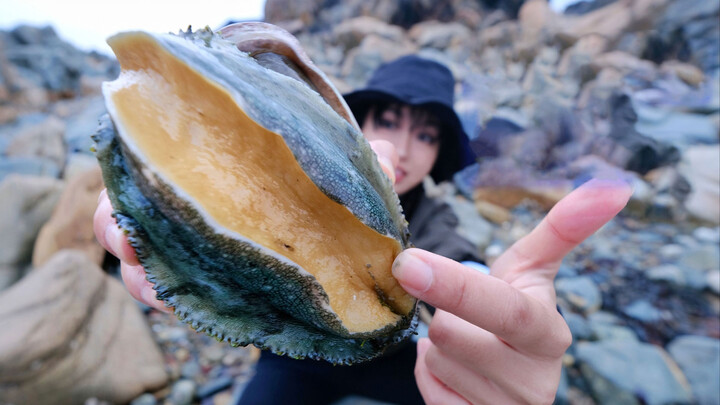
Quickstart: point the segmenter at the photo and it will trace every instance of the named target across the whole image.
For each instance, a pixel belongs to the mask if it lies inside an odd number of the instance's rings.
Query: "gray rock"
[[[603,311],[598,311],[588,316],[588,321],[593,334],[596,339],[601,340],[637,341],[638,339],[634,331],[628,327],[622,325],[622,321],[615,315],[611,313]]]
[[[720,391],[717,386],[720,381],[720,340],[704,336],[694,336],[688,335],[675,338],[668,346],[668,351],[681,368],[688,380],[692,388],[695,399],[702,405],[711,405],[720,403]]]
[[[92,143],[91,136],[97,129],[99,117],[106,112],[104,101],[101,96],[87,98],[85,107],[79,112],[67,118],[67,128],[65,132],[64,137],[67,147],[68,153],[83,153],[90,154]]]
[[[588,340],[592,338],[593,333],[589,323],[585,318],[578,314],[570,312],[563,312],[563,316],[571,331],[574,340]]]
[[[0,235],[0,263],[7,264],[20,264],[29,261],[32,253],[32,246],[42,226],[50,217],[63,189],[63,185],[61,181],[50,178],[18,175],[13,174],[5,178],[0,185]]]
[[[602,297],[600,291],[595,283],[589,277],[583,276],[571,278],[563,278],[555,281],[555,286],[557,291],[558,297],[565,300],[582,312],[588,314],[596,311],[602,306]]]
[[[162,354],[154,341],[145,318],[121,283],[107,275],[79,251],[64,250],[58,253],[43,266],[30,272],[20,281],[0,294],[0,387],[0,403],[82,403],[86,398],[93,397],[113,403],[126,403],[144,392],[155,390],[163,386],[167,380]]]
[[[649,279],[659,281],[664,281],[677,286],[683,286],[687,284],[685,274],[679,266],[671,264],[665,264],[651,268],[646,271],[646,275]],[[679,246],[677,245],[667,245],[670,246]]]
[[[646,300],[641,300],[634,301],[634,302],[624,308],[623,307],[623,312],[630,317],[646,323],[656,322],[663,319],[663,312],[653,306]]]
[[[706,280],[708,288],[716,294],[720,294],[720,270],[715,269],[707,272],[706,275]]]
[[[720,145],[716,144],[712,145],[698,145],[688,148],[684,151],[682,159],[678,167],[680,172],[689,183],[691,191],[684,203],[686,208],[691,215],[714,224],[720,224],[720,161],[717,157],[720,153]],[[712,128],[714,138],[717,143],[717,129]]]
[[[576,356],[580,363],[583,376],[588,382],[594,394],[600,403],[615,404],[636,404],[642,402],[648,404],[690,403],[692,399],[690,390],[683,374],[674,372],[677,366],[661,348],[648,344],[632,341],[611,340],[596,342],[579,342],[576,347]]]
[[[65,125],[63,121],[58,118],[53,116],[49,116],[43,121],[33,125],[27,125],[19,127],[12,136],[13,138],[6,148],[5,152],[7,156],[16,157],[35,157],[47,159],[59,167],[63,167],[66,159],[65,146],[63,140],[63,136],[65,129]]]
[[[179,380],[173,384],[170,396],[170,401],[175,405],[190,405],[192,402],[195,395],[196,389],[196,385],[194,381],[186,379],[181,379],[183,380]]]
[[[154,405],[158,404],[156,399],[153,395],[149,393],[145,393],[134,399],[130,402],[130,405]]]
[[[678,258],[685,251],[684,247],[678,244],[673,243],[671,244],[667,244],[661,247],[658,252],[661,257],[669,260]]]
[[[695,238],[700,241],[705,243],[712,244],[716,246],[720,243],[720,227],[711,228],[709,227],[697,227],[692,233]]]
[[[709,245],[705,245],[695,249],[690,249],[685,252],[678,261],[678,265],[684,268],[699,270],[707,270],[717,268],[720,261],[720,250],[716,244],[715,246]]]
[[[9,287],[21,278],[22,273],[20,268],[16,265],[0,264],[0,292],[5,289]]]
[[[8,176],[12,174],[47,177],[56,178],[60,176],[61,168],[56,164],[50,160],[38,157],[0,157],[0,181],[2,181]]]

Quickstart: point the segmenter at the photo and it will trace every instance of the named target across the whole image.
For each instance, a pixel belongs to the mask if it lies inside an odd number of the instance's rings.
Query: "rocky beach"
[[[634,185],[633,197],[621,214],[573,251],[564,261],[555,283],[559,306],[574,336],[566,356],[556,404],[720,404],[720,0],[597,0],[578,3],[561,14],[553,11],[545,0],[411,0],[400,2],[385,0],[267,0],[264,19],[295,34],[313,60],[344,93],[362,85],[377,65],[412,52],[445,63],[457,78],[456,105],[478,161],[445,184],[426,183],[428,193],[447,202],[459,216],[459,230],[489,263],[532,229],[559,199],[590,178],[622,179]],[[0,33],[0,315],[0,404],[47,404],[220,405],[233,404],[252,375],[258,349],[234,347],[201,334],[174,317],[137,304],[123,288],[116,261],[95,241],[92,225],[97,196],[104,187],[90,139],[105,108],[99,86],[119,75],[117,60],[101,54],[82,52],[58,36],[52,27],[19,26]],[[342,404],[378,404],[361,398],[347,398]]]

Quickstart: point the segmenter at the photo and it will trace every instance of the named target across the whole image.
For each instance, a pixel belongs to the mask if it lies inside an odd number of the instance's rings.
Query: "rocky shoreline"
[[[528,232],[561,197],[591,177],[621,178],[633,184],[635,194],[625,211],[567,256],[555,281],[559,305],[575,339],[566,355],[557,404],[719,404],[720,400],[720,66],[720,1],[656,0],[600,1],[562,16],[551,11],[544,0],[394,2],[389,0],[297,1],[268,0],[265,19],[294,32],[313,59],[344,92],[362,84],[370,71],[383,62],[414,51],[447,64],[458,78],[457,105],[479,160],[446,185],[427,184],[428,192],[452,205],[460,220],[459,229],[489,262]],[[195,332],[173,316],[142,307],[123,292],[115,261],[93,240],[92,215],[102,181],[90,148],[98,117],[104,110],[99,84],[118,75],[117,61],[98,54],[81,52],[58,37],[51,27],[21,26],[0,34],[0,239],[0,403],[33,403],[232,404],[252,376],[257,348],[235,348]],[[370,404],[353,397],[342,404]]]

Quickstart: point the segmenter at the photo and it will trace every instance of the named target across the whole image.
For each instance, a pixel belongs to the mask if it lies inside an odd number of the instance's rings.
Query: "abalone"
[[[159,297],[193,328],[235,345],[252,345],[297,358],[322,359],[342,365],[368,360],[414,333],[416,300],[405,292],[391,275],[392,260],[409,245],[407,227],[398,198],[338,92],[306,56],[295,39],[285,31],[265,23],[245,23],[225,27],[217,33],[207,29],[169,34],[125,31],[107,40],[122,67],[118,79],[102,84],[107,111],[93,139],[117,222],[126,233]]]

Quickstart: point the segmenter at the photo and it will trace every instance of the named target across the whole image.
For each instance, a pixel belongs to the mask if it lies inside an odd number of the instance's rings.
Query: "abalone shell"
[[[338,93],[322,74],[310,80],[304,75],[286,75],[266,61],[279,60],[300,73],[311,64],[304,55],[291,61],[272,46],[232,42],[207,29],[162,35],[144,32],[123,32],[107,40],[122,66],[119,78],[102,86],[108,112],[93,139],[117,222],[124,229],[160,299],[193,328],[235,345],[252,344],[279,354],[349,364],[373,358],[414,332],[416,300],[405,292],[391,275],[392,260],[409,245],[407,225],[392,186],[347,110],[319,87]],[[253,36],[253,32],[279,29],[263,24],[241,27],[244,35]]]

